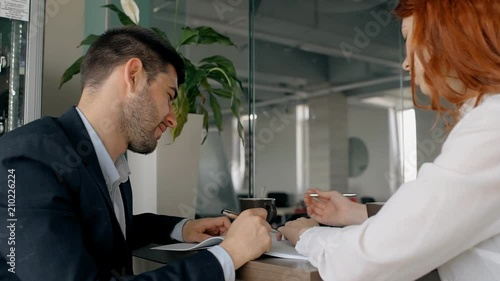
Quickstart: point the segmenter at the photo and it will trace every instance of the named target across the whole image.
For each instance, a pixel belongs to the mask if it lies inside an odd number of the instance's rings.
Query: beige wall
[[[323,97],[309,100],[310,115],[309,126],[309,149],[310,181],[308,187],[318,188],[325,190],[336,190],[340,192],[348,192],[348,109],[346,97],[341,92]]]
[[[385,175],[391,174],[390,161],[390,144],[389,137],[390,133],[388,109],[363,106],[350,105],[348,109],[348,133],[349,137],[358,137],[366,144],[368,152],[368,164],[365,171],[355,177],[349,177],[349,192],[358,194],[359,197],[369,196],[378,201],[386,201],[391,195],[389,183]]]
[[[82,49],[75,47],[82,41],[84,33],[84,9],[85,1],[81,0],[47,0],[46,5],[46,17],[44,51],[43,83],[42,100],[42,116],[58,116],[65,112],[70,106],[74,105],[78,102],[80,95],[80,76],[73,77],[73,80],[63,86],[61,90],[57,89],[64,70],[70,66],[74,61],[82,55]]]

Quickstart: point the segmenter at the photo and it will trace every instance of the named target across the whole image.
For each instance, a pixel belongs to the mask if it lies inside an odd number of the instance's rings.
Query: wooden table
[[[319,275],[318,270],[307,261],[301,260],[295,260],[275,258],[264,255],[258,259],[249,262],[236,271],[236,280],[241,281],[318,281],[322,280]],[[166,264],[171,261],[183,258],[196,253],[195,251],[187,252],[177,252],[154,250],[149,249],[159,245],[149,245],[145,247],[137,250],[133,254],[135,259],[145,263],[151,262],[152,266],[146,266],[146,270],[151,270]],[[142,272],[136,272],[137,275]]]
[[[258,259],[247,263],[236,272],[236,279],[243,281],[316,281],[320,281],[322,280],[319,275],[318,270],[307,261],[276,258],[264,256]]]

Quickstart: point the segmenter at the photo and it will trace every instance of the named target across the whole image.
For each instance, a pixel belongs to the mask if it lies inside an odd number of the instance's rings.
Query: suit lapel
[[[72,144],[74,149],[81,158],[81,163],[78,165],[84,165],[89,172],[94,182],[97,186],[102,196],[105,198],[106,206],[110,215],[111,223],[113,228],[112,231],[119,233],[118,238],[121,237],[122,246],[125,246],[125,240],[114,211],[113,204],[100,167],[95,150],[84,124],[74,106],[61,116],[58,120],[66,135]],[[113,242],[118,243],[118,240]],[[128,219],[126,219],[128,226]]]
[[[124,205],[125,214],[126,226],[127,237],[129,237],[129,229],[131,225],[132,221],[132,204],[133,206],[132,197],[132,192],[131,188],[130,179],[120,185],[120,190],[122,197]]]
[[[95,150],[89,135],[76,109],[74,107],[70,109],[59,118],[57,120],[73,147],[71,148],[82,158],[78,165],[84,165],[84,167],[89,173],[98,189],[100,194],[105,200],[112,227],[110,230],[113,236],[113,258],[117,263],[116,265],[119,270],[124,266],[131,269],[131,255],[115,214],[113,205]],[[128,225],[131,220],[132,207],[131,202],[131,194],[130,183],[127,181],[128,187],[124,188],[122,195],[125,205],[126,224]],[[94,238],[99,240],[99,237]]]
[[[78,113],[74,107],[72,107],[57,120],[61,125],[66,135],[72,144],[74,149],[82,159],[82,163],[90,173],[94,181],[99,188],[101,195],[105,198],[108,209],[114,213],[112,203],[109,192],[107,188],[95,150],[87,131]]]

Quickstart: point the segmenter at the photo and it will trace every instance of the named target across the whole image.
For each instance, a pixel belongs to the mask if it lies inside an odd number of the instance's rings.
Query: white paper
[[[271,233],[272,241],[272,245],[271,249],[264,254],[270,256],[289,259],[307,260],[308,258],[298,253],[293,245],[289,241],[285,240],[281,241],[276,241],[275,234]],[[200,243],[179,243],[160,246],[151,249],[157,250],[178,251],[188,251],[204,249],[220,244],[225,238],[221,236],[210,238]]]
[[[276,257],[289,259],[308,260],[307,257],[304,256],[298,253],[293,245],[287,240],[277,241],[275,237],[275,235],[271,235],[272,237],[272,246],[270,250],[265,253],[265,255]]]
[[[0,0],[0,17],[18,20],[29,22],[30,3],[30,0]]]
[[[220,244],[224,239],[221,235],[217,237],[213,237],[203,241],[204,242],[196,243],[178,243],[160,246],[152,248],[152,249],[157,250],[178,251],[187,251],[203,249]]]

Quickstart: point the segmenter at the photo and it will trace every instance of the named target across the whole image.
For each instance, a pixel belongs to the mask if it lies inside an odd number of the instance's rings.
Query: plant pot
[[[184,127],[180,136],[173,142],[170,130],[164,133],[158,143],[157,149],[149,155],[145,155],[129,152],[128,156],[131,173],[131,182],[134,194],[134,213],[141,213],[148,212],[188,218],[194,218],[195,214],[197,189],[198,183],[201,139],[203,116],[196,114],[189,114],[187,122]]]

